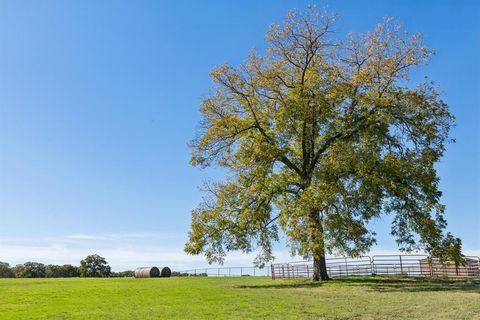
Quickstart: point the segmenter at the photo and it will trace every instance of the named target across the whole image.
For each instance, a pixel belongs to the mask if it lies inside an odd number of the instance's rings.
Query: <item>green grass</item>
[[[324,283],[314,283],[310,281],[276,280],[264,277],[242,277],[238,278],[179,278],[135,279],[131,278],[111,279],[0,279],[0,319],[191,319],[480,319],[480,279],[446,280],[403,278],[360,277],[340,279]]]

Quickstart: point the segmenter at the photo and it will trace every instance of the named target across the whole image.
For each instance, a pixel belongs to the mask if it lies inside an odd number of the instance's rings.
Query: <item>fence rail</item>
[[[270,276],[270,268],[266,267],[262,269],[261,268],[252,266],[253,267],[234,267],[200,268],[192,269],[181,271],[180,274],[184,276],[197,276],[220,277],[246,276]]]
[[[374,255],[373,257],[365,256],[357,258],[331,258],[326,260],[328,276],[332,278],[356,275],[392,275],[415,276],[480,276],[480,258],[476,256],[467,256],[465,266],[457,266],[451,261],[442,262],[437,259],[428,257],[427,255]],[[310,261],[297,261],[299,262],[281,263],[272,264],[270,268],[272,279],[313,278],[313,263]]]
[[[425,255],[375,255],[373,256],[364,256],[356,258],[338,257],[327,259],[327,273],[332,278],[349,276],[374,275],[430,276],[480,276],[480,257],[476,256],[466,256],[466,266],[456,266],[451,262],[441,262],[437,259],[433,259]],[[270,264],[270,268],[261,268],[252,266],[248,267],[219,267],[190,269],[179,272],[179,275],[184,276],[232,277],[237,276],[270,276],[274,279],[284,279],[307,278],[313,277],[313,261],[297,261],[295,262]]]

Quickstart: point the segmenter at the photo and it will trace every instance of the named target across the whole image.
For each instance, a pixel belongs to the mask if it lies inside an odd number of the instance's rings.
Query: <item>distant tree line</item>
[[[80,261],[80,266],[75,266],[68,264],[61,265],[45,264],[37,262],[27,262],[12,267],[8,263],[0,261],[0,278],[58,278],[81,277],[131,277],[135,275],[133,271],[112,272],[111,268],[105,258],[95,254],[88,256],[84,259]]]

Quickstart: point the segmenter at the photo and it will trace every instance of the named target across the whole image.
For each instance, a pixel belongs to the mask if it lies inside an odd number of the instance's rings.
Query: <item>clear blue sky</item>
[[[210,172],[190,167],[187,142],[193,138],[199,118],[199,103],[212,89],[208,73],[214,66],[226,61],[235,65],[244,59],[252,47],[264,48],[264,35],[270,23],[279,22],[290,9],[304,9],[310,3],[325,6],[339,15],[337,27],[340,36],[350,31],[368,31],[386,15],[401,19],[408,31],[423,33],[427,44],[438,52],[429,65],[417,71],[411,81],[417,81],[426,75],[440,85],[457,121],[453,135],[457,140],[448,150],[438,167],[450,231],[462,238],[467,253],[480,253],[480,1],[240,1],[227,3],[222,1],[1,1],[0,5],[0,260],[14,264],[30,260],[60,263],[75,263],[86,254],[96,252],[105,255],[117,270],[148,263],[169,264],[178,268],[207,264],[202,257],[191,258],[182,253],[190,222],[190,213],[201,197],[197,187]],[[393,251],[396,247],[388,234],[389,223],[387,219],[374,224],[380,236],[375,252]],[[252,258],[236,254],[228,262],[247,264]],[[280,259],[289,259],[282,244],[277,249]]]

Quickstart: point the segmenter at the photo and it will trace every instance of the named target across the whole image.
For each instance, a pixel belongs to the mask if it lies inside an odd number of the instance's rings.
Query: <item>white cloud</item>
[[[82,233],[78,234],[74,234],[67,236],[68,239],[81,240],[109,241],[127,240],[136,239],[158,239],[156,240],[165,239],[179,239],[178,234],[172,233],[167,233],[163,232],[161,233],[120,233],[114,234],[98,235],[84,234]]]
[[[132,233],[97,235],[80,233],[61,237],[29,238],[25,237],[0,237],[0,261],[8,262],[12,265],[29,261],[36,261],[44,263],[61,264],[68,263],[78,265],[80,260],[90,254],[96,253],[105,257],[114,271],[120,271],[148,265],[167,266],[179,271],[196,268],[202,268],[215,267],[208,264],[204,257],[187,255],[183,250],[183,239],[178,235],[167,233]],[[227,256],[225,266],[229,267],[238,266],[251,266],[255,257],[256,253],[245,254],[241,252],[232,252]],[[288,249],[274,251],[276,262],[287,262],[303,260],[300,257],[291,257]],[[387,248],[375,247],[369,255],[392,254],[400,254],[398,250]],[[463,252],[467,255],[480,256],[480,249],[474,249],[468,248]],[[151,241],[163,239],[169,239],[172,241]]]
[[[80,233],[59,237],[30,238],[26,237],[0,237],[0,261],[4,261],[13,265],[30,261],[36,261],[44,263],[62,264],[68,263],[78,265],[80,260],[90,254],[96,253],[104,256],[115,271],[131,269],[141,266],[155,265],[162,266],[168,266],[176,270],[182,270],[200,267],[210,267],[203,256],[195,256],[187,255],[183,250],[183,239],[172,233],[132,233],[97,235]],[[227,265],[247,266],[252,264],[255,254],[246,255],[237,253],[233,253],[228,256]],[[159,241],[168,239],[172,241]]]
[[[75,234],[68,236],[69,239],[80,240],[108,240],[108,238],[103,236],[97,236],[85,234]]]

